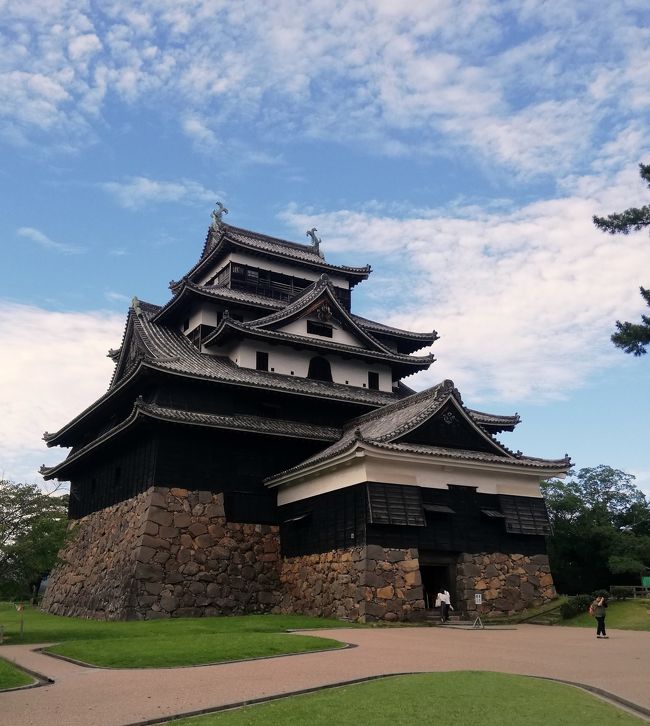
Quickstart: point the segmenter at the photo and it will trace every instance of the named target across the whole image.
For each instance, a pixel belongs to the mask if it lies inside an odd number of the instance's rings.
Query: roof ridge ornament
[[[138,318],[142,314],[142,310],[140,304],[140,300],[136,297],[138,296],[134,296],[132,299],[131,306],[133,308],[134,312]]]
[[[310,237],[312,242],[312,246],[315,252],[323,259],[324,259],[323,253],[320,250],[320,245],[322,241],[316,234],[317,228],[314,227],[306,232],[306,236]]]
[[[221,230],[224,223],[222,218],[223,214],[228,214],[229,210],[218,200],[216,203],[216,208],[212,211],[211,216],[212,217],[211,230],[217,233]]]

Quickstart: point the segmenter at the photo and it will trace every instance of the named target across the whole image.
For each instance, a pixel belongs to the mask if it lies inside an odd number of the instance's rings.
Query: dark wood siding
[[[77,519],[90,513],[128,499],[144,491],[153,484],[157,451],[157,441],[149,435],[145,435],[136,440],[128,439],[121,441],[119,445],[108,446],[100,454],[85,461],[83,469],[71,477],[69,515],[70,519]]]
[[[474,487],[454,487],[444,490],[413,487],[403,487],[422,496],[420,510],[426,526],[390,524],[370,521],[368,505],[370,491],[387,485],[370,482],[279,507],[278,512],[281,525],[282,552],[286,557],[323,552],[365,543],[400,549],[417,548],[422,551],[454,554],[460,552],[491,552],[537,554],[546,552],[545,537],[538,535],[509,532],[506,528],[507,518],[490,517],[481,510],[501,511],[499,495],[479,494]],[[532,506],[539,507],[541,500],[536,498],[516,497],[521,509],[526,510]],[[387,505],[396,515],[404,509],[403,501]],[[452,509],[453,513],[427,510],[427,504]],[[385,512],[376,519],[385,521],[389,514]]]
[[[364,544],[364,538],[366,518],[366,485],[359,485],[278,507],[283,555],[288,557],[316,553],[327,552],[337,549],[345,549]]]

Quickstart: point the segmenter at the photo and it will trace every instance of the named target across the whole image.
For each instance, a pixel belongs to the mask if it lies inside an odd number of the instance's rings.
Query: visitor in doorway
[[[436,598],[435,606],[440,607],[441,617],[441,623],[447,623],[449,616],[449,611],[453,609],[450,602],[450,595],[445,586],[443,584],[439,589]]]
[[[597,638],[607,638],[605,627],[605,619],[607,604],[607,599],[603,596],[598,596],[592,603],[590,607],[590,613],[596,618],[597,624]]]

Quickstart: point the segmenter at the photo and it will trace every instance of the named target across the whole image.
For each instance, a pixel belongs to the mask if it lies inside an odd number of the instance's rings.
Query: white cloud
[[[102,48],[101,40],[93,33],[88,33],[80,35],[71,39],[68,48],[69,55],[71,59],[76,61],[85,59],[97,52]]]
[[[282,144],[291,138],[326,138],[349,143],[364,143],[377,154],[453,153],[459,146],[483,161],[524,174],[558,172],[586,158],[589,149],[613,128],[628,125],[650,102],[647,39],[642,8],[632,11],[626,4],[573,2],[561,7],[538,2],[494,4],[476,0],[431,0],[402,4],[353,0],[337,6],[319,1],[278,0],[263,5],[214,3],[210,0],[174,3],[143,0],[136,9],[126,0],[112,0],[102,5],[102,17],[90,6],[70,0],[55,3],[6,1],[6,21],[1,35],[0,63],[6,70],[0,82],[0,130],[11,140],[23,140],[38,131],[69,139],[70,131],[85,132],[95,124],[107,95],[113,92],[129,103],[164,104],[166,113],[175,114],[184,133],[201,147],[222,152],[239,139],[236,129],[251,122],[264,136]],[[647,136],[647,122],[639,123],[640,130]]]
[[[110,302],[125,303],[130,303],[131,299],[128,296],[118,292],[109,290],[104,293],[105,298]]]
[[[157,204],[167,202],[180,202],[187,203],[212,202],[224,196],[221,192],[210,190],[191,180],[182,180],[175,182],[154,180],[143,176],[138,176],[123,182],[105,182],[99,185],[105,191],[112,195],[121,206],[128,209],[138,209],[148,204]]]
[[[318,214],[302,213],[294,206],[286,210],[282,217],[297,230],[317,226],[328,259],[340,251],[348,261],[352,249],[359,264],[374,258],[381,278],[365,284],[369,295],[366,314],[384,320],[387,307],[395,311],[387,322],[413,330],[437,330],[442,337],[432,348],[439,361],[417,379],[420,387],[446,377],[454,378],[468,398],[477,401],[492,397],[508,401],[546,401],[563,397],[583,383],[591,373],[618,362],[620,355],[608,341],[616,319],[637,319],[639,312],[638,286],[647,282],[650,256],[647,234],[641,233],[623,239],[602,234],[591,223],[592,214],[620,208],[619,199],[630,190],[628,175],[621,176],[621,185],[606,189],[592,181],[592,197],[573,195],[533,203],[510,212],[497,212],[471,208],[448,211],[431,209],[403,219],[380,212],[347,210]]]
[[[0,399],[3,403],[3,414],[0,418],[0,470],[8,479],[38,481],[37,467],[42,463],[53,464],[64,458],[65,453],[60,449],[49,450],[41,440],[44,430],[55,431],[89,405],[106,390],[114,366],[106,356],[108,348],[119,346],[124,326],[124,317],[101,312],[82,313],[54,312],[39,308],[0,300],[0,347],[3,352],[3,364],[0,368]]]
[[[43,248],[66,254],[78,254],[86,252],[85,248],[54,241],[38,229],[30,227],[22,227],[17,230],[17,234],[22,237],[29,239],[36,243]]]

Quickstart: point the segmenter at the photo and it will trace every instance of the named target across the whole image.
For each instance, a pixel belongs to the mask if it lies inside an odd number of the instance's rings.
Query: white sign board
[[[482,603],[482,593],[476,593],[474,597],[475,599],[475,604],[477,605],[481,605]]]

